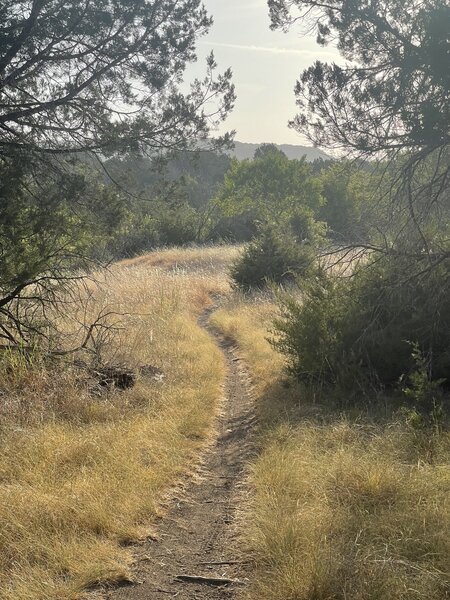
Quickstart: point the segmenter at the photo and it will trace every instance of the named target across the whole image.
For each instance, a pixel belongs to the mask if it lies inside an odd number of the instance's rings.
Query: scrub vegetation
[[[212,323],[236,342],[252,376],[260,429],[258,439],[260,454],[249,471],[250,496],[240,515],[240,528],[244,557],[254,563],[256,581],[245,597],[270,600],[277,598],[304,600],[337,598],[368,599],[443,599],[448,591],[449,553],[448,528],[450,524],[449,481],[450,437],[447,430],[431,430],[414,420],[411,414],[391,405],[387,397],[345,408],[340,399],[331,397],[331,389],[323,394],[288,379],[279,355],[268,341],[273,335],[273,321],[280,311],[269,294],[249,298],[237,297],[213,315]]]
[[[198,316],[210,303],[210,293],[223,293],[227,285],[224,275],[208,267],[217,255],[222,262],[221,250],[179,254],[188,270],[167,270],[151,266],[152,261],[166,260],[165,253],[115,266],[101,281],[90,288],[90,309],[94,313],[106,308],[122,316],[110,317],[117,330],[112,331],[101,350],[105,361],[132,369],[144,364],[158,369],[143,369],[132,388],[123,391],[114,386],[100,387],[71,357],[46,359],[38,354],[25,357],[12,350],[2,354],[0,453],[0,594],[2,600],[34,600],[74,598],[83,590],[99,582],[124,580],[129,576],[130,552],[128,542],[152,535],[151,523],[161,512],[161,506],[170,487],[192,468],[211,431],[212,420],[219,406],[224,367],[220,351],[197,323]],[[75,311],[63,326],[68,330],[79,319]]]
[[[298,112],[289,126],[326,151],[319,160],[291,159],[275,144],[261,144],[250,159],[232,158],[233,132],[212,139],[233,108],[236,97],[231,68],[219,73],[213,53],[206,59],[204,78],[185,81],[199,41],[213,21],[200,0],[7,0],[0,7],[0,600],[70,600],[98,584],[129,579],[133,552],[130,543],[153,535],[152,526],[176,483],[193,470],[209,440],[219,454],[221,436],[213,428],[224,394],[230,423],[237,387],[246,379],[233,348],[220,348],[204,320],[235,344],[252,377],[259,453],[249,465],[249,486],[239,513],[239,540],[253,580],[241,595],[255,600],[442,600],[449,595],[450,205],[448,25],[450,9],[445,0],[267,0],[272,29],[316,32],[318,45],[333,43],[343,58],[337,65],[318,60],[302,72],[294,88]],[[246,386],[241,419],[238,439],[253,449],[254,421]],[[244,453],[234,467],[234,481],[239,487]],[[213,532],[219,514],[205,511]],[[233,580],[228,588],[204,592],[234,594]]]

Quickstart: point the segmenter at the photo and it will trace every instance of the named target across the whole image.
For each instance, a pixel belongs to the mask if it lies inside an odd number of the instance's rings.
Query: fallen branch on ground
[[[189,583],[197,583],[214,586],[240,585],[244,585],[243,581],[233,579],[218,577],[206,577],[194,575],[177,575],[176,580]]]

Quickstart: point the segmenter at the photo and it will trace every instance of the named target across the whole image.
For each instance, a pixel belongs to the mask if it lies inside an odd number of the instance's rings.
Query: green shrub
[[[231,268],[231,277],[236,287],[246,290],[264,287],[268,282],[281,283],[292,281],[299,275],[305,275],[312,271],[315,257],[314,247],[307,243],[298,243],[295,237],[288,233],[284,233],[275,228],[266,226],[261,231],[259,236],[249,243],[237,261]]]
[[[351,279],[325,278],[303,283],[302,303],[288,296],[281,299],[281,316],[275,323],[275,346],[288,357],[290,371],[303,381],[338,384],[348,389],[375,385],[383,388],[396,386],[402,376],[409,377],[418,369],[411,343],[426,357],[431,381],[443,379],[450,383],[450,316],[449,265],[443,263],[425,276],[408,277],[409,270],[407,261],[386,258],[371,267],[360,267]]]
[[[342,300],[348,285],[343,281],[322,276],[310,279],[302,285],[302,302],[289,294],[282,294],[279,301],[280,317],[274,321],[274,328],[275,338],[271,341],[277,349],[288,357],[288,371],[300,380],[309,383],[336,383],[339,374],[337,357],[343,353],[338,333],[343,331],[345,316],[345,304]]]
[[[184,245],[196,241],[198,227],[194,209],[184,206],[176,206],[159,212],[155,210],[155,214],[141,214],[131,215],[127,224],[118,231],[111,241],[108,247],[109,254],[115,259],[135,256],[151,250],[152,248],[164,246]]]
[[[155,247],[161,245],[161,241],[157,221],[151,217],[146,215],[140,217],[140,219],[132,219],[130,223],[116,234],[110,243],[108,249],[111,256],[115,259],[136,256],[150,250]]]
[[[409,377],[406,382],[406,386],[403,390],[406,396],[412,399],[414,406],[418,409],[418,413],[414,411],[409,413],[408,423],[419,429],[432,424],[439,433],[441,422],[443,416],[444,396],[442,385],[446,381],[442,379],[432,380],[430,376],[430,361],[421,351],[416,344],[412,344],[412,356],[416,365],[416,370]],[[425,414],[427,419],[423,420]]]
[[[179,206],[174,209],[164,212],[159,220],[158,227],[158,231],[161,243],[168,246],[183,245],[197,241],[197,223],[195,210],[190,207],[184,206]]]

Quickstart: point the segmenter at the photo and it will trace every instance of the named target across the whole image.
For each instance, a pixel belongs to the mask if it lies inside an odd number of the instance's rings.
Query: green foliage
[[[424,277],[409,277],[408,261],[386,259],[372,266],[359,268],[351,279],[331,277],[317,279],[303,284],[301,302],[290,297],[281,299],[282,316],[275,323],[275,346],[288,357],[290,371],[300,379],[313,383],[336,384],[353,391],[369,386],[396,387],[402,377],[412,377],[413,388],[418,392],[416,371],[422,377],[422,368],[417,363],[417,355],[411,354],[411,343],[415,343],[427,361],[427,372],[431,381],[450,380],[450,295],[448,287],[450,265],[445,262]]]
[[[229,168],[232,160],[226,154],[209,151],[202,151],[198,153],[177,152],[170,162],[167,167],[169,180],[176,181],[184,177],[185,198],[188,204],[200,212],[206,208],[222,183],[225,175]]]
[[[20,154],[14,161],[0,161],[0,339],[14,345],[30,342],[30,335],[42,330],[48,323],[46,317],[48,304],[58,305],[58,293],[78,269],[90,269],[92,258],[101,258],[123,215],[123,203],[115,188],[106,185],[85,165],[79,162],[69,165],[66,174],[62,170],[63,161],[59,160],[56,171],[49,170],[40,174],[39,183],[35,180],[33,170],[40,167],[24,160],[24,155]],[[59,307],[63,304],[60,298]]]
[[[212,54],[207,59],[205,81],[195,80],[187,93],[182,93],[180,83],[187,65],[196,60],[195,43],[209,28],[212,21],[202,4],[196,0],[156,0],[152,2],[141,0],[98,0],[94,3],[89,0],[23,0],[19,2],[3,2],[0,7],[0,92],[2,99],[0,110],[0,155],[8,154],[11,149],[33,150],[40,153],[90,150],[107,155],[119,151],[151,148],[153,152],[160,149],[185,147],[189,141],[207,137],[210,125],[221,122],[233,105],[234,95],[230,70],[216,77],[216,65]]]
[[[129,256],[158,246],[208,241],[249,241],[257,235],[258,224],[271,222],[292,229],[295,236],[299,241],[311,240],[312,235],[324,236],[324,224],[314,223],[314,212],[322,201],[319,179],[312,177],[311,167],[303,161],[289,161],[284,154],[273,145],[266,144],[257,149],[255,161],[246,161],[247,165],[235,161],[230,169],[231,160],[228,156],[208,151],[193,153],[179,151],[164,160],[151,159],[131,154],[107,161],[106,167],[111,176],[135,197],[128,204],[129,216],[127,226],[122,228],[110,249],[114,257]],[[234,182],[240,191],[234,199],[225,198],[227,183],[220,187],[226,174],[228,182],[233,178],[234,169],[241,173],[249,166],[255,181],[259,180],[262,172],[266,172],[270,163],[272,171],[267,180],[267,201],[257,195],[260,191],[250,188],[253,184],[248,181],[249,187],[245,190],[240,189],[240,182]],[[247,192],[255,195],[256,200],[247,202],[240,199]],[[295,198],[282,198],[282,194],[296,194]],[[220,201],[213,200],[219,189]],[[261,200],[260,209],[255,208]]]
[[[383,185],[377,200],[379,204],[373,229],[377,231],[376,247],[386,254],[394,249],[404,255],[408,252],[420,261],[425,251],[432,261],[449,257],[448,212],[450,154],[449,149],[449,110],[450,72],[447,65],[450,49],[448,30],[450,7],[447,0],[430,0],[426,2],[415,0],[338,0],[268,0],[273,28],[287,28],[302,21],[306,29],[316,29],[318,44],[325,45],[331,41],[335,42],[344,60],[342,65],[317,61],[302,72],[295,90],[299,112],[291,125],[317,145],[345,149],[363,160],[371,158],[380,163]],[[333,190],[351,213],[355,207],[349,189],[341,185]],[[328,216],[340,231],[352,215],[345,216],[342,224],[334,213]],[[360,179],[357,187],[364,189],[364,181]],[[444,235],[434,235],[441,229]]]
[[[286,154],[273,143],[264,143],[259,146],[255,151],[253,157],[255,160],[264,158],[266,156],[271,155],[278,154],[286,158]]]
[[[134,257],[159,246],[160,242],[158,232],[158,223],[154,217],[147,215],[142,215],[134,213],[128,213],[127,218],[118,230],[108,245],[107,252],[113,259],[128,258]]]
[[[234,161],[225,177],[224,183],[219,192],[217,203],[227,217],[250,215],[259,226],[259,234],[248,246],[231,271],[231,276],[237,287],[245,289],[264,286],[269,282],[281,283],[292,281],[298,276],[307,276],[312,271],[316,255],[316,249],[325,234],[325,224],[316,221],[314,217],[322,202],[320,181],[312,175],[311,167],[303,160],[290,160],[272,144],[262,145],[256,152],[254,160]]]
[[[309,383],[336,383],[344,365],[339,365],[337,357],[342,355],[339,333],[343,328],[347,307],[343,300],[342,294],[347,285],[331,278],[320,276],[301,283],[302,300],[298,301],[290,294],[281,294],[279,304],[281,315],[274,322],[275,338],[271,341],[277,349],[288,357],[288,371],[300,380]]]
[[[227,155],[210,151],[191,152],[179,151],[174,152],[163,159],[159,157],[153,159],[135,154],[129,154],[106,161],[105,167],[115,180],[123,186],[128,192],[141,199],[139,203],[144,209],[148,200],[166,196],[170,203],[173,195],[171,187],[176,189],[178,195],[182,194],[187,203],[200,212],[204,209],[215,195],[230,165],[231,160]]]
[[[198,215],[195,209],[184,203],[165,205],[161,203],[155,202],[147,206],[145,210],[141,207],[136,207],[128,212],[127,219],[113,237],[108,245],[108,253],[115,259],[135,256],[158,247],[189,244],[198,241],[198,230],[199,224]]]
[[[69,281],[88,266],[91,258],[101,258],[106,246],[111,247],[111,238],[124,212],[118,191],[105,184],[105,166],[100,176],[94,170],[106,158],[129,152],[149,152],[154,156],[168,150],[185,149],[208,137],[210,126],[220,123],[231,109],[235,98],[230,70],[216,76],[216,64],[212,54],[207,58],[205,80],[194,80],[187,91],[181,92],[182,76],[188,64],[196,60],[195,45],[197,38],[206,32],[212,22],[203,5],[196,0],[171,1],[87,0],[25,0],[2,3],[0,9],[0,290],[0,337],[15,347],[33,334],[42,332],[48,322],[49,305],[57,312],[69,296]],[[172,214],[165,215],[160,227],[167,239],[193,235],[186,210],[180,225]],[[214,145],[230,140],[228,134]]]
[[[243,242],[251,241],[257,235],[258,231],[258,227],[254,220],[253,215],[249,212],[229,217],[218,216],[212,224],[207,237],[208,240],[213,241]]]
[[[450,9],[446,0],[431,0],[425,3],[414,0],[330,0],[325,3],[318,0],[268,0],[273,28],[286,27],[303,19],[316,29],[318,42],[324,46],[331,40],[335,41],[346,62],[346,66],[317,62],[303,72],[296,88],[296,95],[301,112],[293,125],[320,145],[338,144],[365,152],[384,152],[389,149],[409,148],[425,158],[429,151],[448,144],[449,111],[448,96],[450,81],[448,66],[449,41],[448,28]]]
[[[56,173],[41,174],[39,186],[29,174],[34,165],[27,164],[21,155],[15,161],[0,162],[0,296],[12,288],[28,281],[43,273],[75,266],[83,256],[101,255],[101,249],[117,227],[123,215],[122,201],[116,189],[106,185],[84,165],[70,165],[66,173],[60,173],[60,164]]]
[[[346,161],[333,163],[321,171],[320,178],[323,188],[323,194],[325,201],[320,210],[319,217],[328,224],[330,236],[338,243],[363,242],[369,241],[370,227],[373,216],[371,212],[379,183],[379,179],[371,171],[369,166],[361,163],[356,164]]]
[[[315,251],[312,245],[307,243],[300,244],[293,235],[282,231],[272,226],[266,226],[261,229],[259,236],[246,247],[241,256],[231,268],[231,277],[236,287],[246,290],[263,287],[270,282],[279,283],[293,282],[297,276],[306,276],[312,271],[315,258]]]
[[[289,160],[280,150],[274,150],[269,147],[256,154],[255,160],[233,161],[230,169],[225,177],[224,183],[218,194],[217,203],[224,215],[229,216],[251,213],[254,219],[263,223],[275,223],[281,226],[286,224],[300,211],[306,207],[310,208],[313,212],[317,212],[323,201],[321,194],[321,185],[317,178],[313,177],[311,167],[303,160]]]
[[[159,158],[152,159],[131,154],[107,161],[106,168],[111,177],[132,196],[127,203],[127,222],[118,232],[110,247],[111,257],[118,258],[135,255],[159,246],[176,245],[222,239],[250,239],[253,232],[248,232],[245,223],[240,229],[240,219],[222,219],[219,214],[212,200],[230,164],[230,160],[226,155],[207,151],[195,153],[178,151],[163,159]]]
[[[443,410],[444,396],[442,386],[446,380],[442,379],[433,380],[430,373],[430,360],[420,349],[416,342],[412,346],[412,357],[415,363],[416,367],[415,371],[410,374],[407,383],[403,390],[406,396],[410,398],[418,412],[413,416],[411,412],[409,422],[417,427],[423,426],[424,414],[428,417],[434,425],[438,427],[443,414]]]
[[[197,241],[197,213],[191,206],[183,204],[173,209],[164,211],[159,219],[158,228],[160,243],[163,245],[183,245]]]

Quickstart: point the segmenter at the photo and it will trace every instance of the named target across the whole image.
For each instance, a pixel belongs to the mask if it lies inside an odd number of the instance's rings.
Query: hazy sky
[[[204,0],[204,4],[215,20],[209,35],[200,39],[198,47],[199,64],[189,69],[189,74],[200,75],[204,67],[204,57],[213,49],[220,69],[232,68],[237,97],[235,109],[227,121],[224,130],[237,129],[236,140],[255,143],[266,142],[302,144],[306,142],[302,136],[287,127],[287,121],[296,114],[295,99],[293,89],[300,72],[318,58],[330,61],[338,57],[334,49],[318,47],[313,36],[303,37],[297,29],[286,34],[280,31],[271,31],[266,0]]]

